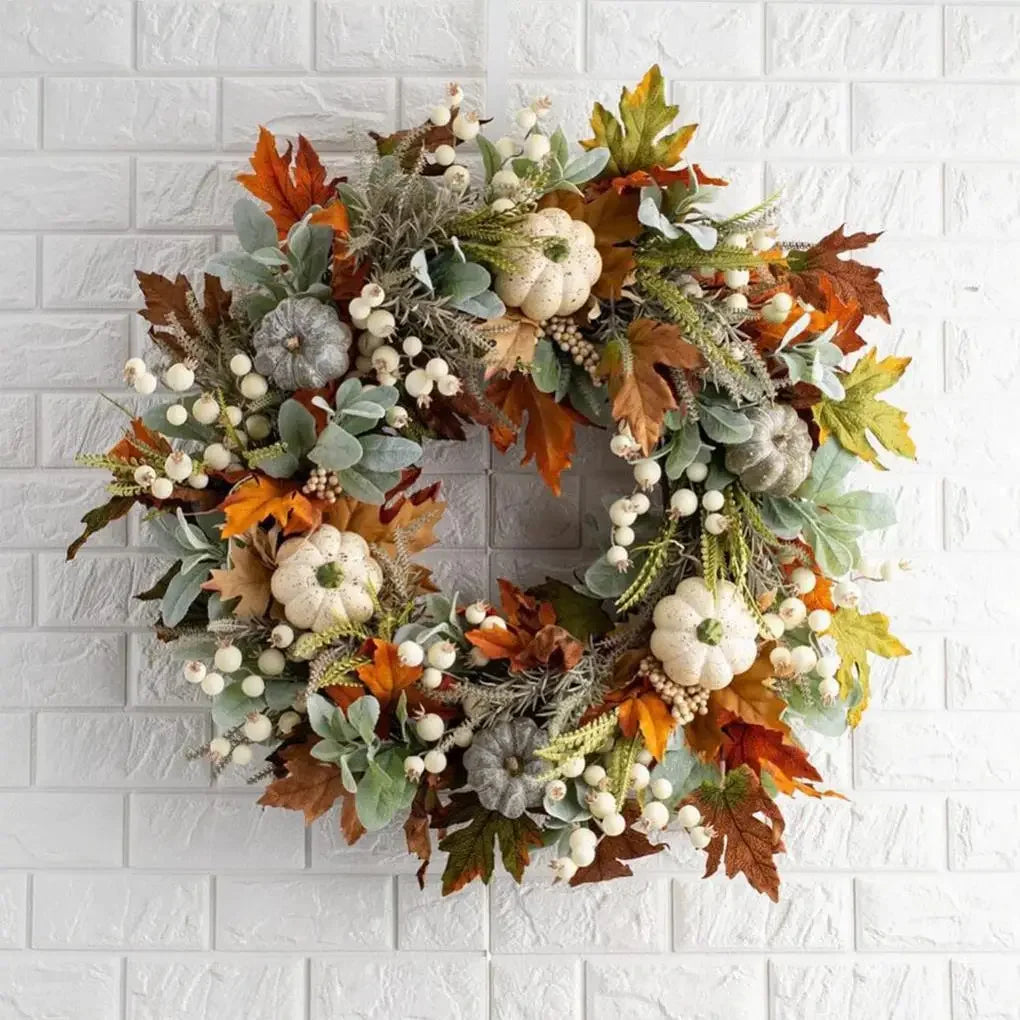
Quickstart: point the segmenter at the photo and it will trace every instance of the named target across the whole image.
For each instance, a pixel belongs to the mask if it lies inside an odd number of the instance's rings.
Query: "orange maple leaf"
[[[251,193],[268,204],[269,213],[283,239],[291,227],[301,220],[312,206],[323,206],[322,212],[316,214],[316,221],[330,226],[341,233],[346,233],[348,226],[346,210],[337,199],[334,181],[327,183],[325,170],[313,146],[305,137],[299,135],[297,153],[292,165],[293,145],[288,142],[286,150],[280,155],[273,134],[264,127],[260,127],[258,141],[250,162],[254,173],[239,174],[237,180]]]
[[[676,724],[669,708],[658,694],[653,691],[646,692],[626,699],[620,705],[618,720],[621,731],[630,740],[640,731],[646,748],[656,760],[662,760],[665,754],[669,736]]]
[[[519,429],[527,416],[525,451],[521,463],[525,464],[535,459],[541,476],[554,494],[560,496],[560,474],[571,465],[575,444],[574,423],[588,424],[587,420],[567,405],[557,403],[553,397],[538,390],[530,375],[514,372],[511,376],[492,380],[486,390],[486,396]],[[507,428],[496,425],[490,427],[490,435],[494,444],[505,454],[516,438],[516,433]]]
[[[690,166],[672,170],[657,165],[648,170],[637,170],[625,176],[613,178],[610,183],[612,188],[621,194],[629,190],[639,190],[654,183],[664,187],[678,181],[689,187],[693,180],[698,183],[722,187],[730,183],[724,179],[712,177],[703,172],[698,163]]]
[[[723,758],[729,770],[747,764],[759,777],[763,768],[781,775],[793,787],[792,780],[799,779],[821,781],[822,777],[810,762],[805,751],[787,740],[782,734],[775,730],[735,719],[724,726]],[[814,796],[820,795],[812,788],[808,788]]]
[[[220,506],[227,520],[221,527],[221,537],[226,538],[242,534],[265,519],[272,516],[287,534],[312,531],[321,524],[321,510],[299,491],[294,483],[259,475],[245,480],[232,491]]]
[[[423,674],[423,666],[406,666],[400,661],[397,646],[389,642],[374,639],[370,642],[372,646],[372,662],[358,667],[357,672],[363,684],[379,702],[383,713],[397,706],[401,694],[413,685]]]
[[[629,325],[626,341],[613,339],[607,346],[600,367],[600,374],[608,378],[614,420],[627,420],[634,438],[646,455],[650,454],[661,436],[663,420],[667,412],[678,406],[673,389],[660,372],[659,367],[693,371],[701,367],[704,362],[698,348],[683,339],[678,326],[648,318],[637,318]]]

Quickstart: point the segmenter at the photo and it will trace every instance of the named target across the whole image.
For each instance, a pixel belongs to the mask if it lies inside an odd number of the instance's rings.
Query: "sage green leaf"
[[[378,472],[398,471],[418,462],[422,456],[422,447],[417,443],[406,438],[373,433],[362,437],[360,442],[362,454],[359,464],[361,469]]]
[[[731,445],[746,442],[752,436],[753,426],[745,414],[724,405],[707,403],[699,405],[701,427],[709,438],[722,444]]]
[[[212,705],[212,719],[216,726],[222,730],[229,730],[243,723],[248,714],[259,710],[261,706],[260,700],[251,698],[244,694],[241,683],[235,683],[228,686],[218,695],[214,699]]]
[[[536,386],[542,393],[553,393],[559,385],[562,367],[551,341],[542,338],[536,345],[530,371]]]
[[[372,744],[375,739],[375,728],[378,722],[380,714],[380,705],[377,699],[370,695],[364,695],[352,703],[347,710],[347,720],[354,727],[365,744]]]
[[[317,443],[315,419],[311,412],[295,399],[288,399],[280,406],[278,414],[278,429],[282,441],[286,444],[288,452],[299,458],[308,454]]]
[[[334,422],[330,422],[318,437],[316,444],[307,456],[312,462],[328,470],[338,472],[354,466],[362,459],[362,443],[349,432]]]
[[[679,479],[687,467],[695,461],[701,446],[700,432],[696,423],[687,420],[680,430],[674,433],[664,466],[667,477],[671,480]]]
[[[368,831],[377,831],[385,826],[400,812],[409,808],[417,789],[417,785],[408,781],[404,772],[404,759],[407,753],[397,748],[390,748],[381,752],[368,765],[366,772],[357,786],[355,805],[359,820]]]
[[[172,578],[161,601],[161,615],[164,623],[170,627],[174,627],[183,620],[191,606],[201,593],[203,584],[209,576],[208,562],[204,558],[188,572],[182,571]]]
[[[141,416],[144,424],[149,428],[167,437],[200,442],[207,444],[213,441],[213,430],[207,426],[201,425],[189,416],[188,420],[182,425],[178,426],[170,424],[166,418],[166,412],[168,408],[175,405],[167,404],[149,408]]]
[[[277,244],[277,229],[272,219],[259,205],[247,198],[239,198],[233,206],[233,225],[240,244],[245,251],[251,253],[263,248],[275,248]]]

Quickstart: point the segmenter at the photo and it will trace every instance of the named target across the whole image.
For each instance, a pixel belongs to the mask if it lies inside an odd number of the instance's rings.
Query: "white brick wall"
[[[624,0],[0,0],[0,1019],[63,1020],[532,1020],[537,1016],[571,1020],[985,1020],[1020,1016],[1020,798],[1018,661],[1020,311],[1020,4]],[[145,634],[146,612],[127,596],[154,575],[137,522],[112,528],[68,569],[61,554],[77,517],[99,494],[99,479],[72,466],[77,449],[107,444],[119,425],[99,397],[130,350],[143,350],[132,269],[198,269],[228,231],[234,183],[260,122],[280,133],[306,132],[339,165],[349,165],[356,133],[418,116],[446,79],[459,77],[471,97],[552,95],[568,130],[582,132],[592,98],[605,100],[657,59],[685,116],[703,122],[692,152],[709,168],[735,177],[733,206],[784,187],[789,238],[808,238],[837,225],[889,231],[879,244],[895,321],[868,338],[918,359],[903,393],[915,420],[921,459],[882,483],[900,499],[903,522],[890,539],[918,570],[884,598],[916,656],[875,677],[875,708],[853,743],[814,753],[851,802],[792,803],[783,901],[776,907],[736,883],[696,881],[697,858],[682,848],[647,863],[634,880],[573,892],[499,882],[443,902],[434,883],[419,893],[398,833],[380,833],[347,850],[329,820],[304,833],[298,816],[255,809],[250,791],[179,757],[179,747],[207,733],[205,713]],[[440,551],[428,554],[443,579],[477,592],[501,572],[525,579],[568,575],[595,534],[584,521],[614,477],[600,437],[586,433],[578,470],[554,503],[531,472],[489,453],[482,439],[432,448],[428,470],[457,488]]]

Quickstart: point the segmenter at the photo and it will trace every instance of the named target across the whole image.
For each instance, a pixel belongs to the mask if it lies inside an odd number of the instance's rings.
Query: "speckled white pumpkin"
[[[602,270],[602,259],[595,247],[595,238],[590,226],[572,218],[562,209],[548,208],[525,216],[520,229],[527,236],[562,237],[569,247],[568,255],[559,263],[550,259],[540,251],[530,250],[521,256],[513,272],[497,274],[494,285],[495,292],[508,307],[520,309],[526,316],[539,321],[555,316],[569,315],[581,308],[587,299]]]
[[[370,591],[378,592],[383,580],[382,569],[371,556],[367,542],[358,533],[339,530],[331,525],[324,525],[312,534],[289,539],[282,544],[277,553],[277,567],[271,578],[271,593],[283,605],[287,620],[296,627],[319,632],[337,624],[366,622],[373,614],[374,606]]]
[[[692,577],[680,582],[674,595],[666,596],[657,603],[653,616],[654,629],[650,643],[652,654],[662,661],[665,672],[674,682],[683,686],[701,685],[711,691],[727,687],[734,677],[750,668],[757,656],[757,624],[745,606],[740,592],[730,581],[719,581],[713,595],[702,578]]]

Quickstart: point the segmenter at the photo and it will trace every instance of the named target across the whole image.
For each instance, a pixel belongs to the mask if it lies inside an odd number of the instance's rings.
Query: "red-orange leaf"
[[[669,708],[658,694],[650,690],[626,698],[620,702],[618,720],[621,731],[628,739],[633,739],[640,732],[646,748],[657,761],[663,759],[670,734],[677,723]]]
[[[286,534],[313,531],[321,522],[321,510],[301,493],[295,483],[273,479],[261,475],[248,479],[237,486],[221,505],[227,521],[221,526],[221,536],[226,538],[241,534],[269,517],[274,518],[281,526]]]
[[[379,701],[383,713],[397,705],[401,693],[414,684],[422,676],[423,666],[408,667],[400,661],[396,644],[376,639],[372,643],[372,663],[359,666],[357,672],[362,682]]]
[[[251,193],[267,203],[269,214],[276,225],[281,238],[315,205],[325,207],[332,201],[336,201],[335,181],[327,183],[325,170],[314,148],[304,136],[299,136],[297,152],[292,164],[293,145],[289,142],[283,154],[278,152],[274,136],[264,127],[260,127],[256,148],[250,160],[254,173],[238,175],[238,181]],[[322,221],[337,229],[346,230],[346,211],[329,213]]]
[[[734,720],[723,727],[725,737],[723,745],[724,759],[729,770],[745,764],[760,777],[764,768],[774,777],[778,776],[782,784],[783,792],[792,793],[794,789],[800,789],[814,796],[821,796],[820,792],[795,780],[821,781],[822,777],[808,760],[806,752],[802,748],[790,743],[777,731],[738,720]]]
[[[646,834],[634,828],[632,823],[638,818],[637,805],[630,801],[625,807],[623,813],[628,825],[620,836],[604,837],[597,843],[595,860],[591,865],[579,869],[570,881],[572,886],[630,876],[634,873],[625,862],[661,852],[665,849],[666,843],[651,844]]]
[[[541,476],[555,495],[560,496],[560,474],[571,466],[575,444],[574,427],[576,423],[587,424],[586,419],[568,406],[556,402],[553,397],[538,390],[529,374],[515,373],[509,376],[492,380],[487,387],[486,396],[519,429],[527,418],[524,440],[525,453],[520,463],[525,464],[534,459]],[[502,452],[506,451],[517,436],[498,426],[490,428],[490,434],[494,443]]]

